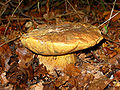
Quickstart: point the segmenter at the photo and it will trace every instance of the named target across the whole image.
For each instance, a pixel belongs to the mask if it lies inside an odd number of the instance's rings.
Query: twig
[[[69,13],[57,15],[54,17],[48,19],[50,20],[51,19],[55,19],[55,18],[64,16],[71,15],[75,15],[77,13],[73,12],[71,12]],[[78,12],[82,15],[85,15],[81,12]]]
[[[120,13],[120,11],[119,11],[107,20],[98,26],[98,28],[107,22]]]
[[[0,5],[5,6],[5,4],[1,2],[0,1]]]
[[[24,20],[32,20],[29,18],[20,18],[16,17],[12,17],[8,19],[11,20],[17,20],[17,19],[21,21]],[[9,20],[7,19],[1,18],[0,20]],[[37,18],[40,19],[42,18]]]
[[[77,14],[81,20],[82,17],[78,14],[77,10],[71,5],[71,3],[67,0],[66,0],[68,3]]]
[[[48,17],[49,15],[49,0],[47,0],[46,6],[47,8],[47,12],[46,10]]]
[[[40,14],[40,2],[38,0],[37,6],[39,14]]]
[[[67,5],[67,1],[65,0],[66,12],[68,11]]]
[[[114,10],[114,5],[115,7],[116,0],[113,2],[113,7],[111,11],[111,12],[109,19],[112,15]],[[110,22],[111,21],[109,21],[106,27],[108,27],[108,26]]]
[[[94,58],[99,62],[101,61],[95,53],[91,50],[92,51],[90,51]]]
[[[107,36],[103,34],[103,36],[106,40],[114,43],[118,45],[120,45],[120,42],[115,42],[115,41],[111,39]]]
[[[89,0],[87,0],[88,5],[90,5],[90,4]]]
[[[8,6],[9,5],[5,5],[0,9],[4,9],[3,10],[0,14],[0,17],[3,15],[6,10]]]
[[[18,10],[22,16],[24,16],[28,18],[32,18],[31,17],[23,13],[23,12],[19,7]],[[12,4],[14,3],[10,2],[9,4],[14,8],[16,8],[16,6]]]
[[[13,12],[11,16],[12,18],[14,15],[14,14],[23,1],[24,0],[21,0],[21,1]],[[6,27],[4,34],[5,35],[10,23],[10,19]]]
[[[58,17],[66,16],[71,15],[75,15],[77,13],[73,12],[71,12],[69,13],[57,15],[54,17],[49,18],[49,20],[54,19]],[[8,19],[11,20],[21,20],[19,21],[26,20],[31,20],[31,18],[22,18],[12,17]],[[43,23],[45,21],[41,20],[45,18],[41,17],[36,17],[38,18],[31,17],[35,19],[34,20],[40,23]],[[85,15],[81,12],[77,12],[80,13],[81,15]],[[0,20],[8,20],[6,19],[5,19],[1,18]],[[33,19],[32,18],[32,20],[33,20]]]
[[[1,11],[0,16],[1,17],[6,10],[8,6],[8,2],[12,1],[10,0],[8,0],[8,1],[4,3],[0,2],[1,5],[3,5],[1,9],[2,10],[3,8],[3,11]],[[6,6],[6,4],[7,4],[7,5]]]
[[[66,13],[66,14],[60,14],[60,15],[56,15],[56,16],[49,19],[54,19],[58,17],[67,16],[67,15],[74,15],[74,14],[77,14],[75,12]],[[26,18],[17,18],[17,17],[10,17],[9,20],[17,20],[17,19],[21,21],[23,20],[31,20],[31,18],[28,18],[26,17]],[[42,19],[45,19],[43,17],[38,17],[34,19],[42,20]],[[1,20],[7,20],[7,19],[1,18]],[[82,12],[78,12],[83,15],[83,13]],[[33,18],[34,18],[34,17]]]
[[[106,12],[106,10],[103,0],[100,0],[100,2],[104,9]]]
[[[6,44],[19,38],[21,37],[19,36],[17,37],[16,37],[3,43],[4,44],[0,44],[0,48],[1,47]]]
[[[9,0],[4,3],[7,4],[12,0]]]

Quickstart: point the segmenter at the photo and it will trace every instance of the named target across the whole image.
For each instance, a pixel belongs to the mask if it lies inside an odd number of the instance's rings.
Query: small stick
[[[95,55],[93,51],[90,51],[94,58],[97,59],[98,62],[102,61],[96,56],[96,53]]]
[[[112,7],[111,13],[109,19],[113,14],[114,9],[116,1],[117,0],[115,0],[113,4],[113,9]],[[110,22],[110,20],[107,25],[107,28],[108,26]]]
[[[68,11],[67,6],[67,1],[65,0],[66,12]]]
[[[6,44],[19,38],[21,37],[19,36],[17,37],[16,37],[7,41],[0,45],[0,47],[1,47]]]
[[[119,11],[107,20],[98,26],[98,28],[107,22],[120,13],[120,11]]]
[[[77,10],[71,5],[71,3],[67,0],[66,0],[68,3],[77,14],[81,20],[82,17],[78,14]]]
[[[21,1],[14,11],[13,12],[11,16],[12,18],[14,15],[14,14],[19,7],[23,1],[24,0],[21,0]],[[10,23],[10,19],[6,27],[4,34],[5,35]]]

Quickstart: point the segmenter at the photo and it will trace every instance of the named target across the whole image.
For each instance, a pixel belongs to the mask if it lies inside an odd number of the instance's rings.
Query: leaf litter
[[[40,24],[41,28],[44,23],[54,24],[53,25],[64,21],[79,22],[91,23],[92,24],[96,26],[97,26],[101,23],[109,19],[110,13],[111,5],[107,4],[106,8],[106,12],[101,4],[100,6],[100,0],[93,2],[90,4],[86,4],[86,2],[82,2],[74,3],[77,1],[73,0],[73,2],[70,0],[68,1],[71,2],[66,4],[62,2],[60,4],[60,1],[52,3],[51,1],[47,0],[47,2],[42,1],[40,9],[36,7],[32,9],[32,5],[34,6],[37,1],[29,0],[28,1],[32,2],[31,9],[31,11],[29,5],[25,6],[26,0],[22,0],[24,1],[22,5],[20,6],[18,10],[13,17],[12,18],[10,13],[8,17],[7,13],[11,11],[13,7],[12,5],[2,14],[0,11],[0,15],[2,15],[2,19],[0,16],[0,73],[0,89],[11,90],[15,90],[19,89],[24,90],[59,90],[57,89],[64,90],[72,89],[75,90],[112,90],[114,89],[119,90],[120,88],[120,81],[119,83],[120,77],[120,25],[119,27],[120,21],[120,13],[113,18],[111,20],[108,29],[107,27],[108,32],[104,34],[104,26],[108,24],[109,23],[106,23],[102,26],[100,28],[104,38],[99,44],[91,48],[85,50],[79,51],[76,54],[77,58],[77,62],[74,64],[69,64],[68,67],[63,70],[54,70],[53,74],[48,73],[51,72],[43,65],[45,64],[39,64],[39,61],[37,57],[38,55],[24,47],[20,41],[17,37],[22,35],[24,33],[28,32],[27,30],[31,31],[36,28]],[[26,21],[32,21],[33,23],[32,28],[31,26],[28,30],[25,26]],[[120,2],[118,1],[117,1],[115,9],[113,12],[113,15],[117,13],[118,11]],[[6,27],[7,23],[10,19],[12,21],[11,22],[6,32]],[[10,1],[8,2],[1,1],[4,5],[8,5],[8,3],[14,3]],[[74,11],[71,6],[70,4],[71,3],[73,7],[77,10],[78,14]],[[51,4],[50,7],[46,7],[46,3],[51,3]],[[32,19],[27,17],[27,15],[28,17],[31,13]],[[18,5],[18,2],[15,2],[14,5]],[[18,12],[18,11],[21,13],[21,17]],[[82,5],[84,8],[78,6]],[[25,9],[21,10],[23,6]],[[3,8],[1,3],[0,7]],[[59,7],[56,10],[55,7]],[[100,10],[96,8],[101,8],[101,10]],[[48,14],[47,12],[46,14],[46,8],[47,9]],[[77,15],[81,15],[81,18]],[[10,40],[14,38],[16,39],[12,40]],[[89,5],[90,8],[88,8],[88,5]],[[62,12],[62,11],[66,11],[66,12]],[[51,8],[51,10],[48,9]],[[57,0],[52,0],[55,1]],[[65,9],[66,6],[66,10]]]

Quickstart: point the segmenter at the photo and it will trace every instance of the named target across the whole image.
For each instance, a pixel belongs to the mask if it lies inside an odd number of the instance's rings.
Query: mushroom
[[[47,26],[37,29],[33,30],[33,31],[26,34],[25,34],[20,38],[23,45],[32,51],[38,54],[38,56],[40,63],[42,63],[46,66],[48,70],[52,71],[55,69],[62,70],[67,67],[68,64],[75,63],[76,61],[76,57],[74,54],[75,51],[82,50],[93,46],[99,43],[103,38],[99,29],[94,26],[90,25],[90,24],[72,23],[65,23],[61,25],[57,25],[55,26],[51,25],[46,27]]]

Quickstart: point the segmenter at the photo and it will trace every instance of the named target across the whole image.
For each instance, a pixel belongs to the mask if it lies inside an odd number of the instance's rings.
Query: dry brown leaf
[[[113,80],[109,80],[111,79],[105,77],[105,76],[102,77],[98,79],[95,79],[92,81],[91,82],[89,85],[88,90],[104,90],[104,88]]]
[[[120,55],[120,48],[115,48],[115,49]]]
[[[69,79],[69,76],[65,75],[63,76],[58,77],[56,81],[55,82],[55,86],[59,87],[60,86],[64,84],[65,84],[65,81],[66,83]]]
[[[12,65],[11,68],[8,71],[6,75],[6,76],[10,84],[13,84],[15,87],[17,84],[18,86],[23,85],[23,86],[25,85],[26,88],[27,85],[26,85],[26,82],[27,82],[27,73],[26,70],[23,69],[18,67],[17,67],[17,65]],[[25,84],[23,85],[23,84]],[[22,86],[21,86],[22,87]]]
[[[34,77],[42,77],[46,76],[47,72],[48,74],[46,67],[42,65],[44,64],[40,64],[35,68],[34,73]]]
[[[113,57],[108,60],[108,63],[115,65],[118,65],[119,64],[120,54],[117,54],[117,55]]]
[[[5,26],[0,26],[0,35],[2,35],[3,34],[5,30]]]
[[[12,55],[11,49],[9,48],[8,44],[6,44],[1,47],[0,48],[0,65],[1,65],[3,70],[7,71],[9,68],[8,61],[9,63],[10,58]]]
[[[28,66],[30,67],[24,69],[24,68],[19,67],[18,64],[14,63],[15,64],[11,65],[11,67],[6,74],[6,76],[10,84],[14,85],[14,87],[19,86],[21,88],[26,88],[27,86],[27,82],[30,82],[28,81],[33,80],[33,70],[32,66]]]
[[[6,76],[6,73],[2,73],[0,77],[0,83],[3,85],[7,84],[9,81],[7,80],[5,74]]]
[[[43,90],[55,90],[55,85],[52,83],[44,85]]]
[[[117,51],[116,53],[115,51],[108,56],[111,58],[112,58],[117,55]]]
[[[75,68],[74,64],[71,64],[67,65],[67,66],[64,70],[64,71],[68,76],[75,77],[81,75],[81,71],[76,67]]]
[[[18,56],[19,62],[19,66],[23,68],[25,68],[29,67],[29,66],[31,63],[33,59],[33,53],[27,49],[25,48],[18,48],[16,49],[16,53]]]
[[[118,71],[114,74],[114,77],[118,80],[120,80],[120,70]]]
[[[27,89],[30,90],[43,90],[44,85],[43,87],[42,82],[40,82],[34,85],[32,85]]]

